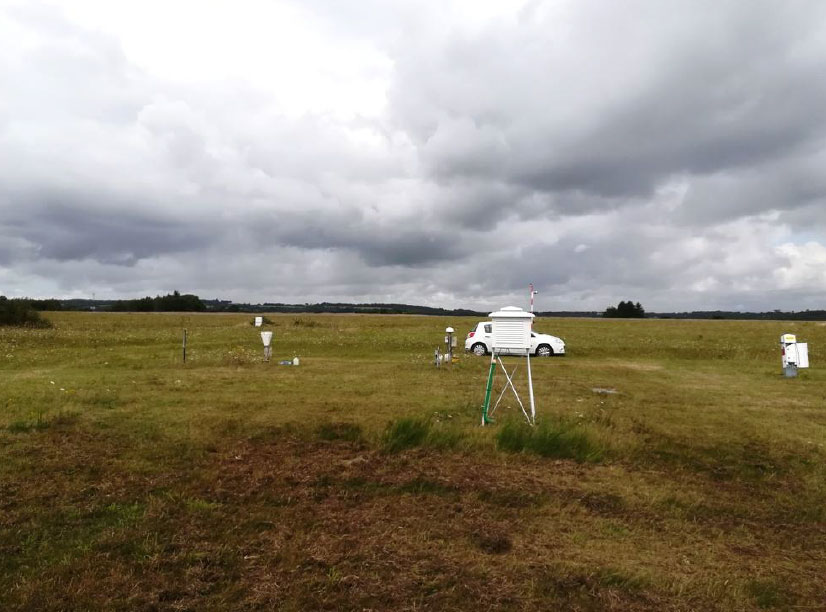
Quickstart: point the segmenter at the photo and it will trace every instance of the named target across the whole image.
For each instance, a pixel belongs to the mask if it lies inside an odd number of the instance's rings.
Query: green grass
[[[560,419],[539,421],[538,426],[530,426],[524,421],[510,419],[503,424],[496,434],[497,449],[509,452],[531,452],[543,457],[570,459],[578,461],[599,461],[605,453],[581,424]]]
[[[267,364],[251,315],[49,313],[53,328],[0,328],[0,609],[439,609],[714,610],[819,609],[826,586],[826,324],[800,322],[767,322],[550,319],[537,321],[536,328],[565,338],[567,357],[532,360],[538,426],[527,427],[511,394],[505,394],[492,426],[479,426],[489,361],[460,353],[455,365],[436,369],[431,358],[447,324],[465,333],[477,320],[405,316],[271,315],[267,327],[274,332],[273,360]],[[782,377],[777,339],[785,331],[809,342],[812,367],[793,380]],[[524,360],[506,360],[521,394],[526,394]],[[188,329],[187,363],[181,360],[182,329]],[[300,367],[276,365],[298,355]]]

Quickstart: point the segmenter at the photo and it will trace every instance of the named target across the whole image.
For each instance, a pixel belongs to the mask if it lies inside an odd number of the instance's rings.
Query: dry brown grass
[[[137,473],[119,460],[120,448],[109,439],[77,431],[51,431],[31,461],[38,466],[37,477],[4,482],[2,555],[17,560],[2,597],[6,609],[364,609],[387,610],[443,609],[704,610],[759,608],[748,592],[761,586],[773,602],[815,604],[822,593],[826,529],[769,504],[745,483],[721,482],[688,472],[640,471],[627,467],[419,450],[390,455],[359,442],[324,441],[275,429],[257,439],[237,438],[211,449],[192,463],[181,461],[165,470]],[[30,539],[33,521],[41,526],[36,539]]]

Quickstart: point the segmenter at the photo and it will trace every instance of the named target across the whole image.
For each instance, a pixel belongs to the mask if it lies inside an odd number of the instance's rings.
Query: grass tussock
[[[413,447],[426,447],[445,450],[458,448],[466,439],[466,434],[458,428],[442,423],[435,423],[429,419],[417,417],[405,417],[390,422],[383,433],[380,442],[382,450],[391,453],[396,453]]]
[[[598,462],[604,457],[604,450],[595,440],[585,426],[560,419],[545,419],[533,428],[522,421],[512,420],[506,421],[496,435],[496,444],[498,449],[510,453],[528,452],[544,457],[563,459],[573,459],[579,462]]]

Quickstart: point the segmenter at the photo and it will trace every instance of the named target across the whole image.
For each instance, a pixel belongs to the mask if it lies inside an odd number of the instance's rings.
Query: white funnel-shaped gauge
[[[269,347],[271,344],[273,333],[272,331],[264,331],[260,333],[264,347]]]

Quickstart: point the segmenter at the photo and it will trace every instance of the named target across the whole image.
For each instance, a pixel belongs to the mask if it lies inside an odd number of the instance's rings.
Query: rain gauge
[[[273,333],[272,331],[263,331],[260,333],[262,342],[264,346],[264,353],[265,361],[269,361],[271,356],[271,345]]]

